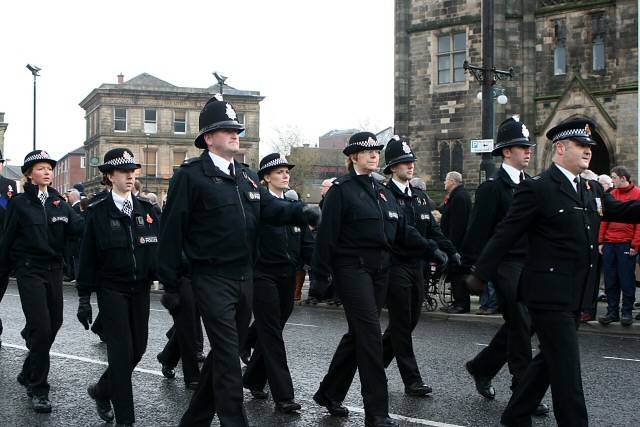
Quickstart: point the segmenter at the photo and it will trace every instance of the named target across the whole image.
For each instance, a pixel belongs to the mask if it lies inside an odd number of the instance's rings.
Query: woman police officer
[[[63,319],[62,271],[65,243],[68,237],[82,233],[83,221],[54,188],[50,187],[53,177],[53,169],[56,163],[46,151],[36,150],[27,154],[21,169],[25,179],[24,192],[13,197],[6,214],[4,235],[0,244],[0,271],[5,275],[14,267],[22,307],[26,320],[26,326],[23,334],[29,351],[17,380],[26,387],[34,411],[40,413],[52,412],[48,397],[49,387],[47,380],[50,364],[49,352]]]
[[[144,353],[147,345],[149,309],[149,291],[156,269],[156,249],[158,241],[158,220],[151,204],[132,195],[135,180],[134,171],[140,167],[129,148],[114,148],[104,155],[104,164],[98,167],[103,174],[103,184],[112,187],[110,193],[90,204],[87,212],[85,231],[81,249],[77,291],[79,296],[78,319],[87,330],[91,321],[90,295],[95,290],[102,320],[107,347],[108,366],[98,382],[88,387],[88,394],[96,403],[97,411],[102,421],[111,422],[115,416],[118,425],[132,425],[135,421],[131,378],[132,372]]]
[[[294,399],[294,391],[286,357],[286,352],[282,335],[283,329],[293,309],[296,271],[302,257],[309,264],[314,245],[308,226],[274,225],[263,223],[260,227],[257,245],[258,254],[254,268],[254,285],[253,310],[257,335],[257,345],[243,376],[243,386],[251,391],[252,395],[257,398],[267,398],[263,389],[268,379],[277,412],[290,413],[302,408]],[[266,185],[271,195],[284,200],[284,193],[289,185],[289,170],[295,166],[276,153],[265,156],[260,162],[259,177]],[[300,203],[298,200],[290,203]]]
[[[327,408],[332,415],[347,416],[349,411],[342,404],[357,369],[360,376],[365,412],[365,426],[385,427],[398,425],[388,417],[388,402],[387,383],[382,355],[382,346],[379,314],[387,292],[387,279],[389,271],[391,247],[396,239],[438,261],[445,262],[446,257],[433,241],[423,238],[415,228],[408,226],[400,208],[391,191],[373,179],[370,174],[378,168],[380,151],[383,147],[371,132],[361,132],[353,135],[343,153],[348,156],[347,165],[350,173],[335,180],[324,201],[322,223],[318,231],[314,255],[313,272],[319,277],[327,277],[332,273],[338,295],[343,303],[348,323],[348,331],[343,337],[335,353],[328,371],[314,397],[315,402]]]

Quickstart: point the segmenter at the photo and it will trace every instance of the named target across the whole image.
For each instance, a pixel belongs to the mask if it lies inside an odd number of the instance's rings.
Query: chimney
[[[123,84],[124,82],[124,75],[121,73],[117,75],[117,83],[119,84]]]

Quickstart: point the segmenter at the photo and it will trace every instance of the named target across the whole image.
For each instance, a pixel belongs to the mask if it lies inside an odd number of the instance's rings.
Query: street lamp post
[[[36,79],[39,74],[40,68],[34,65],[28,64],[27,63],[26,68],[32,73],[33,77],[33,150],[36,151]]]
[[[513,79],[513,67],[507,71],[496,69],[494,65],[494,0],[482,0],[482,47],[483,67],[474,66],[465,61],[464,64],[464,69],[474,76],[477,81],[481,83],[482,89],[482,139],[493,139],[494,133],[494,120],[493,87],[497,80]],[[492,176],[495,171],[495,164],[493,163],[491,153],[482,153],[482,160],[480,165],[481,175],[480,182]]]

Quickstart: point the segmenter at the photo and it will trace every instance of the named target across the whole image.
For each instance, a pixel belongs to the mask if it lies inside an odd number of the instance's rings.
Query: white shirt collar
[[[230,175],[229,166],[232,162],[229,161],[215,154],[210,151],[208,151],[209,155],[216,167],[217,167],[224,173],[228,175]]]
[[[398,187],[403,194],[405,193],[405,188],[407,188],[409,189],[408,194],[410,197],[412,194],[411,190],[409,186],[402,183],[393,178],[392,179],[393,183]]]
[[[557,163],[553,163],[566,177],[570,182],[574,189],[575,190],[577,191],[577,184],[573,181],[576,177],[576,175],[575,175],[563,167],[557,164]]]
[[[112,191],[111,190],[111,194],[114,202],[116,206],[119,210],[122,210],[123,206],[125,200],[129,200],[133,208],[133,205],[131,193],[128,193],[127,197],[125,198]]]
[[[502,167],[509,176],[512,181],[516,184],[520,184],[520,175],[521,171],[517,169],[512,166],[505,163],[502,163]]]
[[[281,197],[280,195],[279,195],[275,193],[269,189],[269,193],[275,197],[278,198],[283,199],[284,197],[284,191]]]

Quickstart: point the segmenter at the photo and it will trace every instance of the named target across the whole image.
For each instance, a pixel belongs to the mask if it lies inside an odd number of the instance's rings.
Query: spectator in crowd
[[[444,185],[447,193],[445,197],[443,205],[439,209],[442,214],[440,225],[443,233],[453,244],[458,251],[461,248],[467,227],[472,205],[471,198],[464,186],[462,176],[459,172],[454,171],[447,173]],[[450,269],[450,274],[452,286],[453,302],[450,306],[441,307],[440,310],[450,314],[460,314],[470,312],[470,297],[463,280],[463,271],[459,269]]]
[[[613,183],[611,177],[608,175],[605,174],[598,176],[598,181],[602,186],[605,191],[608,192],[613,190]]]
[[[152,193],[148,192],[150,193],[146,193],[144,197],[153,205],[153,210],[160,219],[162,210],[158,203],[158,199],[156,193]]]
[[[635,272],[636,256],[640,247],[640,225],[602,221],[599,236],[599,251],[603,258],[603,268],[607,301],[607,314],[597,319],[603,326],[619,320],[623,326],[630,326],[633,322],[632,311],[635,300]],[[610,173],[615,189],[610,193],[614,198],[621,201],[640,200],[640,189],[631,182],[631,176],[629,170],[623,166],[615,166]],[[620,316],[620,296],[622,292],[622,308]]]

